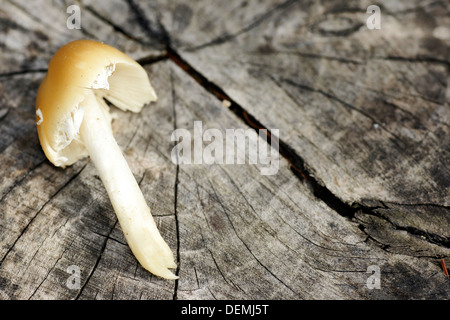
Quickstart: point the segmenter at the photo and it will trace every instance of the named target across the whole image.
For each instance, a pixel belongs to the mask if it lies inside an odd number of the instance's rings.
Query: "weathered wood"
[[[226,165],[209,167],[202,165],[179,165],[177,196],[177,215],[180,226],[191,226],[180,230],[180,278],[177,294],[179,298],[236,298],[292,299],[367,298],[374,295],[379,298],[408,298],[408,295],[424,298],[433,292],[438,296],[446,292],[445,288],[439,288],[445,281],[438,270],[434,271],[434,261],[423,261],[413,258],[421,254],[404,255],[405,249],[398,255],[392,255],[389,249],[381,248],[358,227],[362,224],[352,222],[338,214],[317,198],[288,169],[288,162],[282,161],[279,173],[273,176],[261,176],[257,169],[248,165],[234,166]],[[175,89],[175,107],[178,126],[184,127],[196,120],[202,120],[205,126],[215,128],[238,128],[243,125],[217,102],[207,98],[197,99],[192,94],[193,80],[181,76],[179,70],[175,70],[174,83],[181,82]],[[367,268],[372,265],[377,265],[388,274],[396,275],[383,277],[383,289],[377,294],[366,288]],[[403,281],[408,278],[417,286],[406,294],[397,291]],[[431,255],[443,255],[447,251],[438,247]],[[420,251],[427,245],[419,242],[413,247]],[[393,237],[409,237],[402,232],[394,233]],[[430,272],[423,275],[415,268],[424,268]],[[433,285],[428,277],[435,278],[437,282]],[[210,274],[215,274],[212,285]]]
[[[446,2],[395,1],[381,3],[382,30],[368,30],[365,25],[367,4],[363,1],[312,3],[291,0],[241,1],[80,1],[82,30],[67,30],[67,2],[28,1],[4,1],[0,7],[0,137],[0,162],[3,175],[0,180],[0,299],[449,299],[449,283],[440,266],[440,260],[449,258],[449,159],[449,8]],[[52,54],[63,44],[77,38],[90,38],[112,44],[143,63],[160,98],[137,115],[114,110],[113,131],[146,197],[164,238],[176,253],[178,281],[157,279],[140,267],[127,246],[103,186],[88,158],[64,170],[51,165],[41,151],[35,127],[34,100]],[[194,121],[201,121],[204,129],[247,129],[256,126],[280,130],[281,152],[279,169],[276,175],[262,176],[260,164],[175,164],[170,156],[176,142],[170,140],[175,128],[193,131]],[[381,289],[370,289],[371,265],[380,268]],[[70,266],[80,269],[80,287],[70,287]]]
[[[362,202],[366,199],[380,200],[408,204],[422,204],[449,205],[449,175],[445,167],[449,160],[449,116],[447,83],[449,63],[448,33],[443,40],[432,36],[437,28],[449,25],[448,4],[399,1],[385,3],[382,12],[382,30],[369,30],[365,25],[367,5],[359,2],[332,2],[326,5],[310,6],[298,1],[272,2],[258,5],[258,10],[246,10],[237,6],[243,2],[237,1],[235,5],[227,3],[229,10],[216,10],[198,2],[190,5],[189,24],[181,30],[173,27],[177,5],[172,1],[165,10],[166,26],[179,53],[195,68],[220,87],[240,105],[268,128],[282,128],[281,138],[302,157],[315,177],[346,202]],[[252,12],[243,17],[236,12]],[[417,176],[422,181],[418,189]]]
[[[449,5],[443,2],[426,3],[406,1],[384,2],[382,6],[382,30],[370,30],[365,26],[367,2],[331,2],[321,5],[308,5],[298,1],[262,2],[252,10],[243,9],[244,2],[227,3],[229,9],[220,8],[216,10],[198,2],[187,7],[184,2],[166,4],[161,0],[158,5],[164,7],[162,18],[175,48],[187,63],[216,85],[237,104],[267,128],[281,128],[280,138],[295,152],[288,155],[289,161],[303,164],[310,176],[348,206],[338,211],[347,216],[353,216],[351,207],[361,208],[355,219],[363,230],[384,249],[436,259],[447,256],[449,240],[449,146],[449,37]],[[185,12],[184,25],[181,29],[174,27],[178,11]],[[373,227],[374,220],[381,220],[384,232]],[[331,198],[327,192],[321,198]]]

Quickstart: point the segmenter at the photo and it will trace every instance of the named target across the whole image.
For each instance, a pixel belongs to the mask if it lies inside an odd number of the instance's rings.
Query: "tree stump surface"
[[[442,261],[450,262],[450,4],[446,1],[379,1],[381,29],[369,29],[367,8],[374,3],[363,1],[311,1],[277,0],[243,1],[81,0],[76,3],[80,9],[81,29],[67,28],[69,1],[40,1],[11,0],[0,3],[0,256],[0,299],[287,299],[449,299],[450,283],[443,270]],[[118,47],[143,65],[158,95],[158,101],[144,107],[140,114],[128,113],[111,107],[113,131],[153,213],[161,233],[175,253],[178,281],[166,280],[153,276],[140,266],[129,249],[107,195],[92,163],[86,158],[65,169],[53,166],[42,152],[36,131],[35,98],[49,61],[58,48],[75,39],[93,39]],[[203,132],[211,128],[224,134],[230,129],[268,130],[271,141],[261,133],[257,146],[266,146],[279,161],[275,175],[262,175],[262,163],[176,163],[171,155],[178,142],[171,138],[177,128],[194,133],[194,123],[201,123]],[[203,138],[203,151],[211,143]]]

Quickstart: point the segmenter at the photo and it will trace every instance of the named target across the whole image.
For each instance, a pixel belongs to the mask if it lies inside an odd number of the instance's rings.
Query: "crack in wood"
[[[168,56],[166,52],[163,52],[163,53],[156,55],[150,55],[137,59],[136,62],[143,66],[150,65],[158,62],[163,61],[168,59]]]
[[[281,279],[271,270],[257,258],[255,254],[248,245],[242,238],[239,234],[228,213],[228,209],[224,206],[217,193],[213,183],[212,184],[210,180],[210,185],[213,192],[215,196],[215,198],[220,205],[234,233],[239,240],[246,249],[247,251],[259,265],[275,279],[288,289],[293,293],[298,296],[298,292],[297,292],[293,289]],[[221,272],[222,276],[224,275]]]
[[[234,285],[234,283],[229,284],[231,283],[230,282],[225,275],[221,269],[221,268],[217,262],[214,256],[212,251],[208,249],[207,248],[208,253],[209,253],[214,264],[219,273],[224,281],[231,286],[238,290],[240,289]]]
[[[134,13],[137,19],[137,23],[141,25],[141,26],[150,36],[164,45],[169,46],[171,41],[169,35],[160,21],[158,17],[149,17],[143,13],[144,11],[140,8],[139,4],[134,1],[136,0],[126,0],[127,3],[132,12]]]
[[[178,204],[178,195],[179,173],[179,168],[178,153],[176,153],[177,160],[176,163],[176,168],[174,186],[174,215],[175,219],[176,239],[176,264],[175,275],[179,277],[180,267],[180,238],[179,221],[177,208]],[[173,112],[173,129],[176,130],[177,128],[176,99],[176,96],[172,71],[170,73],[171,92]],[[174,291],[172,299],[177,300],[179,281],[180,280],[176,279],[174,285]],[[174,148],[176,143],[174,142]]]
[[[32,294],[28,297],[28,300],[31,300],[35,295],[43,284],[47,279],[51,272],[55,268],[59,261],[60,261],[67,250],[66,248],[59,256],[54,263],[47,272],[43,279],[42,280],[37,286],[34,290]]]
[[[13,7],[34,22],[38,23],[39,24],[43,27],[55,31],[59,34],[63,34],[64,33],[58,25],[54,23],[50,23],[44,19],[42,19],[46,16],[40,13],[42,12],[32,12],[32,13],[25,7],[15,2],[16,1],[7,0],[7,3]],[[28,29],[16,23],[15,22],[15,27],[28,33]],[[14,21],[20,21],[20,17],[15,17]],[[12,20],[7,20],[10,21]]]
[[[27,171],[18,179],[14,181],[13,185],[9,187],[7,191],[2,195],[0,199],[0,203],[2,203],[8,195],[11,192],[25,180],[30,174],[31,173],[38,169],[41,165],[47,162],[47,160],[48,159],[44,158],[32,167]]]
[[[83,7],[95,17],[106,24],[112,26],[113,30],[123,35],[127,38],[134,41],[146,46],[150,45],[150,43],[146,41],[144,40],[146,39],[141,39],[132,35],[123,28],[112,21],[108,19],[104,16],[102,15],[90,5],[87,5]]]
[[[103,243],[95,263],[92,269],[89,273],[85,281],[75,297],[74,300],[78,300],[81,296],[83,292],[90,280],[92,276],[95,272],[103,255],[104,251],[105,252],[108,240],[111,239],[110,236],[112,232],[115,228],[118,222],[117,218],[114,223],[105,237],[105,239]]]
[[[22,75],[37,73],[47,73],[48,69],[44,68],[41,68],[37,69],[31,69],[19,70],[2,73],[0,75],[0,79],[2,78],[6,78],[15,76]]]
[[[440,64],[446,66],[450,71],[450,61],[445,60],[427,56],[406,57],[389,55],[390,56],[376,56],[371,59],[373,59],[391,61],[396,61],[414,63],[427,63]]]
[[[108,239],[106,240],[111,240],[116,242],[124,246],[128,247],[128,244],[125,242],[123,242],[116,238],[110,236],[112,235],[108,234],[105,234],[107,235],[94,231],[91,232],[101,237],[106,238]]]
[[[361,60],[350,59],[345,57],[334,56],[308,52],[294,51],[284,51],[268,49],[267,51],[247,51],[246,53],[253,56],[258,55],[279,55],[296,56],[309,59],[321,59],[330,61],[334,61],[342,63],[358,65],[361,65],[365,63],[365,61],[361,59]],[[247,63],[251,64],[258,65],[258,63],[252,62],[250,61]]]
[[[333,101],[337,102],[343,106],[360,114],[371,120],[374,123],[378,123],[379,127],[394,137],[395,139],[391,140],[400,150],[404,150],[407,148],[399,143],[403,141],[401,138],[392,132],[388,130],[382,122],[378,120],[368,113],[358,108],[336,96],[332,94],[321,89],[311,87],[307,85],[294,82],[290,79],[280,79],[284,82],[293,86],[309,91],[318,93],[324,96]]]
[[[409,234],[419,238],[432,244],[437,245],[444,248],[450,248],[450,238],[420,229],[416,227],[410,226],[402,226],[394,222],[385,215],[379,212],[380,209],[389,210],[392,208],[383,201],[379,201],[382,206],[375,206],[371,207],[367,206],[361,206],[360,204],[354,203],[353,206],[356,210],[359,210],[361,214],[371,215],[385,221],[395,229],[393,230],[401,231],[405,231]],[[392,205],[405,206],[415,207],[422,206],[429,206],[442,208],[450,212],[449,207],[440,205],[428,204],[406,204],[406,205],[390,202],[388,203]],[[389,245],[383,243],[381,247],[385,249],[389,247]],[[360,229],[367,234],[368,233],[364,230],[364,226],[360,225]],[[441,258],[444,256],[438,255],[433,258]],[[372,238],[375,241],[381,244],[380,242]]]
[[[60,192],[74,181],[81,173],[87,165],[87,161],[81,168],[78,172],[77,172],[65,183],[59,188],[58,188],[52,196],[48,198],[48,199],[41,207],[36,213],[29,221],[12,244],[8,249],[7,251],[0,261],[0,266],[1,266],[11,251],[12,251],[16,244],[19,240],[25,233],[36,218],[44,209]],[[40,162],[36,168],[41,164]]]
[[[268,19],[272,17],[275,13],[280,12],[287,10],[290,6],[299,0],[288,0],[284,2],[271,8],[266,12],[257,17],[254,21],[245,26],[236,32],[231,34],[224,34],[218,37],[203,44],[201,44],[191,48],[186,48],[185,50],[190,52],[209,47],[222,44],[226,42],[230,41],[243,34],[253,29]]]

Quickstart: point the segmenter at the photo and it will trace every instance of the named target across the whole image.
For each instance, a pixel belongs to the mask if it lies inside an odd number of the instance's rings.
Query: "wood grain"
[[[450,256],[449,86],[450,63],[449,6],[445,1],[386,1],[381,3],[382,30],[369,30],[366,25],[368,1],[311,2],[290,0],[238,1],[80,1],[82,29],[69,30],[66,26],[66,1],[10,1],[0,4],[0,166],[0,299],[180,299],[277,299],[449,299],[449,283],[440,264]],[[139,61],[146,69],[159,98],[139,114],[125,113],[112,107],[114,133],[151,208],[162,234],[176,254],[178,281],[168,281],[153,276],[140,267],[126,243],[109,200],[92,164],[87,158],[66,169],[52,167],[40,148],[35,126],[34,99],[52,54],[64,43],[82,37],[110,43]],[[204,129],[279,129],[279,171],[274,175],[261,175],[261,164],[178,164],[170,157],[175,144],[170,138],[175,129],[193,130],[195,121],[201,121]],[[71,265],[80,269],[79,286],[74,288],[69,285]],[[369,283],[374,265],[380,272],[380,289],[371,289]]]

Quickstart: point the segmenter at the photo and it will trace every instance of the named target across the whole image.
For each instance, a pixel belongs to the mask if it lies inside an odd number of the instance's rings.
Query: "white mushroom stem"
[[[171,250],[160,234],[144,197],[112,133],[110,124],[93,94],[82,103],[84,111],[83,121],[80,128],[80,135],[106,189],[128,244],[136,258],[144,268],[158,276],[169,279],[177,278],[168,268],[176,268]]]

